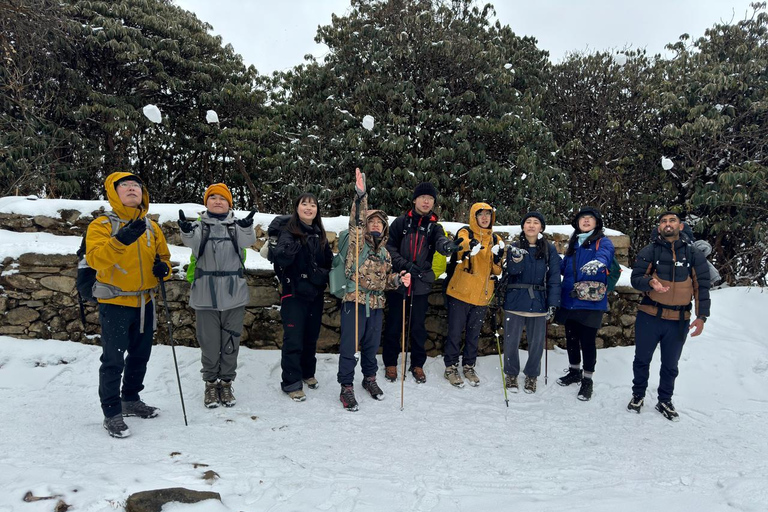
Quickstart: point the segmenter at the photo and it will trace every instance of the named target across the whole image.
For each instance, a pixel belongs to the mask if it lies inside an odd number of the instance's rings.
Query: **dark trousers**
[[[446,367],[459,363],[459,353],[462,337],[466,329],[464,348],[462,352],[462,365],[474,365],[477,358],[479,336],[488,307],[473,305],[449,296],[447,300],[448,318],[448,334],[445,341],[444,352],[444,362]]]
[[[381,341],[383,314],[383,309],[372,309],[368,311],[370,316],[366,317],[366,305],[357,304],[358,325],[357,336],[360,353],[362,374],[366,377],[376,375],[378,368],[376,357]],[[355,351],[355,302],[343,302],[341,310],[341,329],[339,365],[337,380],[341,385],[353,385],[356,362],[354,355]]]
[[[659,401],[670,401],[673,395],[675,379],[678,375],[678,363],[687,336],[689,321],[685,321],[681,326],[681,321],[661,319],[643,312],[638,312],[635,325],[635,355],[633,365],[633,394],[644,396],[648,385],[650,364],[657,345],[661,345],[661,364],[658,397]]]
[[[577,366],[581,364],[581,357],[583,353],[583,370],[586,372],[594,372],[597,358],[596,339],[598,329],[586,326],[573,320],[567,320],[565,324],[565,330],[566,336],[568,357],[570,365]]]
[[[281,358],[282,378],[281,387],[286,393],[304,388],[302,380],[314,376],[316,369],[316,348],[320,330],[323,307],[323,297],[321,293],[314,301],[308,302],[291,297],[284,298],[281,303],[281,316],[284,333]]]
[[[427,334],[425,323],[428,304],[428,294],[414,295],[406,298],[406,330],[410,330],[411,363],[410,367],[423,367],[426,361],[426,354],[425,345]],[[398,356],[401,351],[401,345],[403,310],[403,301],[404,295],[396,292],[387,292],[386,297],[388,309],[386,316],[386,323],[383,341],[383,362],[385,366],[397,366]]]
[[[144,333],[140,332],[141,308],[107,304],[99,304],[99,316],[101,327],[101,343],[102,347],[101,364],[99,371],[99,395],[103,412],[105,417],[111,417],[122,413],[121,396],[123,401],[139,401],[139,393],[144,389],[143,382],[152,347],[154,315],[154,301],[145,306]],[[122,394],[120,383],[122,377]]]

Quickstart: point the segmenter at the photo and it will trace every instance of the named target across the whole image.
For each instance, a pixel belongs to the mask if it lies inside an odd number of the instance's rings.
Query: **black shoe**
[[[383,400],[384,396],[383,392],[376,382],[376,376],[369,376],[364,378],[362,385],[364,389],[368,391],[372,398],[379,400]]]
[[[588,401],[591,399],[593,392],[593,379],[585,377],[581,381],[581,386],[577,398],[582,401]]]
[[[130,431],[128,427],[125,423],[121,414],[120,414],[104,419],[103,426],[106,429],[110,436],[117,438],[124,438],[130,436]]]
[[[149,406],[139,399],[135,401],[122,401],[122,415],[126,417],[133,416],[143,418],[153,418],[159,415],[159,409],[154,407]]]
[[[644,404],[644,396],[638,395],[633,395],[631,400],[627,406],[627,410],[631,412],[635,412],[639,414]]]
[[[556,381],[559,385],[564,386],[568,386],[575,383],[580,382],[582,379],[583,373],[582,369],[568,368],[566,375],[560,378]]]
[[[679,421],[679,415],[676,411],[671,401],[659,401],[654,408],[658,411],[667,419],[671,421]]]
[[[341,387],[340,400],[345,409],[349,411],[358,411],[358,404],[355,397],[354,390],[352,385],[342,385]]]

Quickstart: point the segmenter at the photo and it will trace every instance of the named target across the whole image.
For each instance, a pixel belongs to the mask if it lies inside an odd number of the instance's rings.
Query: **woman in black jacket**
[[[302,387],[304,382],[312,390],[319,386],[315,377],[316,363],[316,346],[319,335],[324,299],[324,291],[327,284],[333,256],[322,222],[319,203],[314,194],[304,193],[296,200],[293,214],[280,235],[275,250],[275,260],[281,285],[281,315],[284,333],[281,359],[282,377],[281,388],[295,401],[304,401],[306,397]]]

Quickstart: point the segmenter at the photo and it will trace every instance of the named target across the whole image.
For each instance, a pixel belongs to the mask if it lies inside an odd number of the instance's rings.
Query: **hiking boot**
[[[464,383],[458,371],[458,364],[452,364],[454,365],[447,366],[444,373],[444,376],[449,382],[453,387],[463,388],[465,384]]]
[[[372,398],[379,400],[383,400],[384,396],[383,392],[376,382],[376,375],[365,377],[362,383],[363,388],[368,391]]]
[[[288,395],[293,401],[298,402],[302,402],[306,400],[306,396],[302,388],[297,390],[293,391],[287,393]]]
[[[204,402],[204,406],[207,408],[217,408],[220,403],[218,382],[214,381],[205,381]]]
[[[358,411],[358,404],[354,394],[354,390],[352,385],[342,385],[341,387],[340,400],[344,408],[349,411]]]
[[[583,377],[581,381],[581,386],[577,396],[578,399],[582,401],[588,401],[591,399],[593,392],[593,380],[587,377]]]
[[[518,381],[517,376],[505,375],[505,385],[507,389],[514,393],[518,393],[519,391]]]
[[[524,393],[532,394],[536,392],[537,382],[537,377],[532,377],[526,376],[524,383]]]
[[[463,373],[465,378],[466,378],[470,385],[474,387],[479,386],[480,380],[477,375],[475,371],[475,365],[463,365]]]
[[[627,407],[627,411],[635,412],[639,414],[644,404],[644,396],[638,395],[633,394],[632,398]]]
[[[418,384],[421,384],[426,383],[426,376],[424,372],[422,367],[412,367],[410,371],[411,371],[413,377]]]
[[[232,381],[221,381],[219,390],[221,403],[223,405],[226,407],[233,407],[236,403],[236,399],[233,393],[232,386]]]
[[[121,414],[119,414],[114,416],[104,419],[103,426],[111,437],[118,438],[130,437],[130,431],[128,427],[125,423]]]
[[[385,377],[387,381],[393,382],[397,381],[398,375],[396,366],[387,366],[385,369]]]
[[[679,415],[675,409],[671,401],[659,401],[654,408],[658,411],[667,419],[671,421],[679,421]]]
[[[306,379],[303,379],[303,382],[311,389],[316,389],[319,387],[319,383],[315,377],[314,376]]]
[[[564,376],[557,379],[557,383],[562,386],[568,386],[575,383],[580,382],[582,379],[583,373],[581,369],[569,368]]]
[[[149,406],[139,399],[135,401],[122,401],[122,416],[126,417],[131,416],[143,418],[153,418],[159,415],[159,409],[154,407]]]

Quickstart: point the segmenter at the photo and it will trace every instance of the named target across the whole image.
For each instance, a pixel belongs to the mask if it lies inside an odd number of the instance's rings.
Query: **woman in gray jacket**
[[[205,382],[204,405],[208,408],[216,408],[219,404],[230,407],[237,403],[231,387],[236,375],[237,361],[245,309],[250,299],[248,288],[244,275],[245,248],[254,244],[256,239],[253,227],[253,212],[243,219],[235,219],[232,210],[232,194],[224,183],[217,183],[208,187],[204,196],[204,203],[207,209],[196,222],[186,221],[184,213],[180,211],[179,227],[183,244],[192,249],[192,260],[188,277],[192,284],[190,290],[190,305],[196,312],[196,336],[202,351],[202,375]]]

